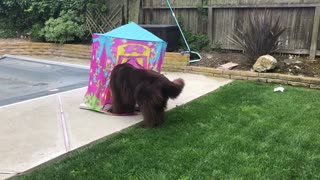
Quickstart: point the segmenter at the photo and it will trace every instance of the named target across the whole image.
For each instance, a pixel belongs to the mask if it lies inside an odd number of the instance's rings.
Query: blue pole
[[[186,39],[182,30],[176,17],[171,5],[169,0],[167,0],[167,3],[169,7],[173,17],[174,17],[174,19],[179,29],[185,43],[189,52],[191,51]]]
[[[181,28],[178,21],[172,8],[171,4],[169,0],[167,0],[167,3],[176,23],[182,36],[186,46],[187,46],[188,52],[191,56],[191,53],[197,54],[199,58],[200,59],[190,60],[189,59],[189,63],[196,62],[200,61],[202,59],[201,55],[197,52],[195,52],[191,51],[187,41]]]

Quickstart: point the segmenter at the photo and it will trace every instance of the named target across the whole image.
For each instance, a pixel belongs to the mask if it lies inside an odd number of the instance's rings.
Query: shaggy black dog
[[[184,86],[184,80],[180,78],[172,81],[168,79],[163,75],[151,70],[139,69],[128,63],[116,65],[111,74],[110,84],[113,100],[112,109],[112,113],[121,114],[127,114],[134,113],[136,103],[140,107],[144,120],[144,127],[154,127],[160,125],[163,121],[165,108],[166,108],[168,99],[170,98],[174,99],[180,94]]]

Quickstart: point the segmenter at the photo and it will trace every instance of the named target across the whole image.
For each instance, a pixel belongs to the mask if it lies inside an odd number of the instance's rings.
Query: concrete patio
[[[78,108],[86,91],[86,87],[30,100],[0,107],[1,120],[0,135],[0,179],[4,179],[13,176],[82,146],[129,127],[142,121],[142,115],[130,116],[126,117],[122,116],[114,116],[82,109]],[[186,85],[182,93],[177,99],[169,101],[168,110],[186,103],[214,90],[232,81],[231,80],[215,78],[210,78],[200,75],[170,72],[163,72],[170,79],[181,77],[185,80]],[[86,64],[83,62],[73,61],[70,63],[81,64]]]

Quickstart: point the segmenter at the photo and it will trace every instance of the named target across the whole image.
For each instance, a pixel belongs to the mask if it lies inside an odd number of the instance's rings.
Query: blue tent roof
[[[133,22],[132,22],[125,25],[121,26],[106,33],[102,34],[104,36],[114,37],[119,38],[144,41],[165,42],[164,41],[155,35]]]

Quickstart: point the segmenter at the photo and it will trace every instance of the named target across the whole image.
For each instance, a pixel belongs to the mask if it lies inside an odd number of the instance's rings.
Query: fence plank
[[[318,34],[319,30],[320,18],[320,7],[316,7],[315,9],[314,20],[313,26],[312,37],[310,51],[310,57],[308,57],[312,60],[315,59],[317,47]]]
[[[207,25],[208,30],[207,31],[210,42],[213,42],[213,8],[208,8],[208,27]]]

